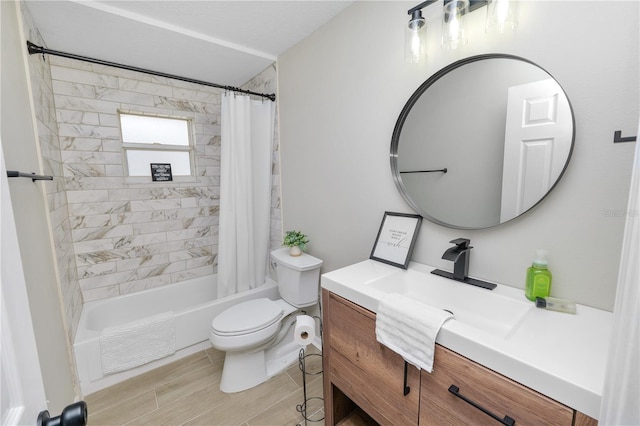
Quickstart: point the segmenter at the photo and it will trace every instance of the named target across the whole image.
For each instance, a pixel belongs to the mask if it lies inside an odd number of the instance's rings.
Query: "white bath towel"
[[[404,360],[420,369],[432,372],[435,344],[437,334],[445,321],[452,317],[451,313],[442,310],[417,301],[406,296],[393,293],[381,300],[378,307],[376,323],[376,337],[378,341],[402,356]]]
[[[166,312],[161,314],[117,326],[105,328],[100,335],[100,342],[103,374],[108,374],[130,369],[173,354],[175,350],[175,335],[174,316],[172,312]]]

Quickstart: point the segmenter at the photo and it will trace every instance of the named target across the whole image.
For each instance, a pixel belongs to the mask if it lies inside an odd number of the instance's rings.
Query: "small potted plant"
[[[308,237],[301,232],[293,230],[295,231],[286,231],[283,243],[284,246],[290,247],[290,256],[300,256],[306,245],[309,241]]]

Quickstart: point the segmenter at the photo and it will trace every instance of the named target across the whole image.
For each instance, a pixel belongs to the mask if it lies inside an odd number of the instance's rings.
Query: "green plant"
[[[304,250],[305,246],[309,241],[308,237],[301,232],[293,230],[295,231],[286,231],[283,243],[284,246],[290,247],[297,246]]]

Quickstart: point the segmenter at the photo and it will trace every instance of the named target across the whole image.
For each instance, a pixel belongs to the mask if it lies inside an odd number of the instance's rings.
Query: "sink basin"
[[[399,293],[432,306],[452,312],[456,321],[502,338],[508,338],[521,322],[525,315],[533,308],[533,304],[526,301],[504,296],[498,292],[480,288],[467,284],[430,274],[409,269],[400,273],[384,277],[367,283],[368,288],[386,293]]]

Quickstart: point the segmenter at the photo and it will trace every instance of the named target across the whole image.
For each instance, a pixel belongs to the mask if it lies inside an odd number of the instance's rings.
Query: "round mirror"
[[[405,105],[396,124],[391,141],[391,168],[398,189],[414,210],[428,220],[449,227],[463,229],[478,229],[492,227],[510,220],[531,209],[549,193],[563,174],[571,155],[575,134],[573,111],[564,90],[550,74],[532,62],[512,55],[492,54],[466,58],[443,68],[422,84]]]

